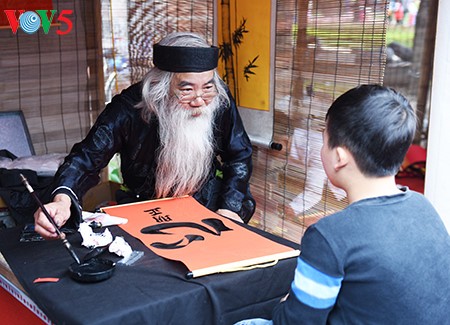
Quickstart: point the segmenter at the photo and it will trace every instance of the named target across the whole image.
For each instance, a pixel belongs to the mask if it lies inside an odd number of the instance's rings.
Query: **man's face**
[[[211,103],[217,93],[213,78],[214,74],[214,70],[204,71],[206,72],[192,73],[176,73],[173,78],[171,84],[171,92],[178,98],[180,105],[185,109],[193,111],[191,115],[193,117],[201,116],[203,108]]]

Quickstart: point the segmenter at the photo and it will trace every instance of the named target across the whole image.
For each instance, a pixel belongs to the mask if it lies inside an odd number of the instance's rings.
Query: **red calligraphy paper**
[[[155,253],[165,258],[183,262],[189,270],[191,276],[195,277],[213,273],[233,271],[277,262],[280,259],[298,256],[299,251],[266,238],[234,222],[207,209],[190,196],[185,197],[155,200],[109,207],[102,209],[109,215],[126,218],[129,222],[119,226],[127,232],[140,240]]]

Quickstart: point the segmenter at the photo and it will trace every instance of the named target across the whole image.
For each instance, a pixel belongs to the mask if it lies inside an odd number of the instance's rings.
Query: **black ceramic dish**
[[[85,282],[89,283],[102,281],[108,279],[112,276],[115,269],[115,264],[113,261],[105,259],[92,258],[87,261],[80,264],[74,263],[69,266],[69,271],[71,278],[77,281],[81,282]]]

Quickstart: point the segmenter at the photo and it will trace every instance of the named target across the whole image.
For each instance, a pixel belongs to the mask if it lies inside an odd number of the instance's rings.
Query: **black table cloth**
[[[215,274],[193,279],[186,279],[187,268],[180,262],[167,260],[155,254],[139,241],[118,227],[108,227],[114,236],[123,236],[133,249],[145,252],[144,256],[131,266],[117,264],[114,274],[110,279],[96,283],[79,283],[70,278],[68,268],[73,261],[61,241],[19,242],[21,232],[19,228],[0,230],[0,250],[14,273],[28,294],[44,313],[56,324],[201,324],[221,324],[228,325],[245,318],[258,317],[270,318],[272,309],[289,290],[296,264],[296,258],[281,260],[275,266],[231,273]],[[78,255],[82,258],[89,250],[81,246],[81,236],[77,234],[67,236]],[[250,229],[268,238],[297,249],[299,245],[246,225]],[[32,283],[38,277],[56,277],[61,279],[54,283]],[[106,255],[105,258],[119,260],[113,255]]]

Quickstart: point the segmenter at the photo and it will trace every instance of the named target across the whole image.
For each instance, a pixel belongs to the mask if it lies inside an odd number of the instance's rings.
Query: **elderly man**
[[[131,86],[113,98],[100,115],[85,139],[74,146],[55,176],[52,195],[53,202],[45,205],[57,225],[71,224],[75,227],[79,221],[79,214],[71,212],[88,189],[99,183],[99,171],[106,166],[115,153],[120,153],[124,190],[117,193],[117,203],[122,203],[159,198],[191,195],[204,206],[225,216],[248,223],[255,209],[255,202],[249,190],[249,181],[252,169],[252,148],[233,99],[216,71],[218,59],[218,47],[210,46],[198,35],[189,33],[172,33],[153,46],[153,67],[141,82]],[[39,208],[35,213],[35,230],[45,238],[57,238],[55,230]]]

